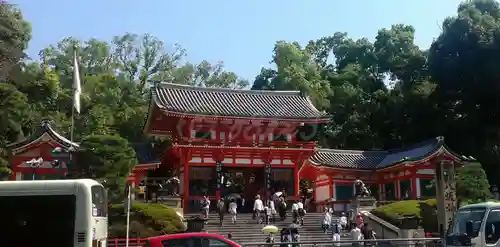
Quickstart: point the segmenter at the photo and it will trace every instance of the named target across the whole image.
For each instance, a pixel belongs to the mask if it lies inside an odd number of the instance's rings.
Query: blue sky
[[[188,50],[188,61],[197,62],[205,59],[211,62],[224,61],[227,70],[232,71],[245,78],[252,80],[262,67],[268,67],[274,44],[277,40],[298,41],[305,45],[309,40],[331,35],[337,31],[348,32],[350,36],[355,38],[366,37],[373,39],[378,29],[399,23],[412,24],[416,29],[416,44],[427,49],[434,37],[440,34],[440,24],[446,16],[454,15],[460,0],[387,0],[367,1],[353,0],[349,1],[331,0],[254,0],[240,1],[218,0],[207,1],[197,0],[144,0],[140,1],[124,0],[91,0],[79,1],[57,0],[13,0],[22,10],[26,19],[32,23],[33,37],[27,53],[33,58],[37,58],[39,50],[68,36],[72,36],[82,40],[93,38],[109,40],[114,36],[127,32],[140,33],[149,33],[159,38],[168,45],[178,43]]]

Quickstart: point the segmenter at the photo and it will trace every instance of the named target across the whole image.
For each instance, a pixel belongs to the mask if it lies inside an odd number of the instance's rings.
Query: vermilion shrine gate
[[[299,92],[239,90],[206,88],[169,84],[157,84],[153,89],[149,114],[145,127],[146,134],[157,136],[171,136],[173,141],[172,151],[176,158],[162,161],[173,168],[181,181],[180,192],[182,196],[185,210],[195,209],[197,203],[205,195],[214,200],[231,193],[237,193],[251,199],[258,194],[265,197],[276,191],[285,189],[290,199],[299,197],[299,171],[306,161],[314,154],[315,146],[313,135],[319,125],[328,122],[329,118],[315,108],[308,98]],[[239,189],[228,186],[229,182],[234,185],[238,184]]]

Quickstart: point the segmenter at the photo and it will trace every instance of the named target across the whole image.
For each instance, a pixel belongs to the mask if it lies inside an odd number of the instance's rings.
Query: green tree
[[[453,149],[464,154],[476,157],[485,169],[490,181],[495,181],[496,185],[500,180],[500,176],[496,170],[497,165],[500,160],[500,133],[498,129],[500,122],[500,110],[497,106],[497,100],[500,95],[500,88],[498,84],[500,62],[497,55],[500,51],[498,36],[500,29],[500,11],[499,2],[492,0],[472,0],[460,4],[457,10],[457,15],[446,19],[443,23],[442,32],[429,49],[428,62],[429,73],[437,86],[432,98],[437,106],[439,113],[435,119],[436,126],[452,144]]]
[[[11,174],[10,173],[10,169],[7,160],[8,152],[4,147],[9,143],[17,140],[23,136],[22,122],[25,115],[25,111],[28,107],[26,96],[18,91],[16,87],[10,84],[0,83],[0,116],[3,116],[0,120],[0,180]]]
[[[464,200],[485,201],[493,197],[490,191],[490,185],[487,178],[484,170],[479,163],[472,163],[458,169],[457,170],[456,178],[457,180],[456,184],[457,188],[457,196],[459,200]]]
[[[20,66],[19,61],[25,57],[24,50],[26,48],[31,37],[31,27],[29,23],[24,20],[20,10],[7,2],[2,0],[0,3],[0,33],[2,33],[0,44],[0,82],[5,82],[11,75],[13,71],[19,73]]]
[[[291,43],[283,41],[278,41],[274,48],[273,61],[276,66],[276,70],[266,69],[261,69],[261,74],[257,76],[252,88],[255,90],[298,90],[311,97],[312,102],[320,109],[324,109],[328,107],[329,103],[329,97],[331,91],[327,81],[321,76],[321,68],[317,65],[309,51],[296,42]]]
[[[131,170],[137,163],[136,155],[134,149],[130,147],[127,140],[119,136],[103,135],[91,135],[82,140],[81,145],[81,150],[78,154],[77,158],[78,166],[77,170],[78,172],[77,176],[85,178],[93,178],[103,183],[108,190],[109,201],[118,201],[123,198],[125,181]]]

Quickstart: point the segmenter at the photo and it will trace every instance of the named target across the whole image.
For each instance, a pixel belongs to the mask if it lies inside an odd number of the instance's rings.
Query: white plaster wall
[[[317,202],[326,200],[330,198],[330,185],[326,185],[322,186],[316,187],[315,192],[315,198]]]

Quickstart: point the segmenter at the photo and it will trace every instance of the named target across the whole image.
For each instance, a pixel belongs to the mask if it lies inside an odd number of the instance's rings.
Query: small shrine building
[[[329,203],[334,204],[335,209],[340,211],[349,210],[350,202],[354,194],[354,181],[358,179],[362,180],[377,200],[382,201],[392,201],[408,199],[417,199],[434,198],[436,194],[436,189],[429,186],[435,177],[435,169],[438,162],[448,161],[460,165],[475,159],[471,157],[466,157],[453,152],[445,145],[443,137],[437,137],[405,148],[383,151],[365,151],[330,149],[318,149],[308,161],[301,171],[301,177],[314,178],[314,200],[320,204]]]
[[[42,121],[33,133],[20,141],[8,144],[6,147],[9,152],[9,160],[11,171],[12,169],[10,180],[37,180],[60,179],[66,177],[69,171],[78,165],[77,159],[77,155],[70,159],[70,152],[77,152],[79,148],[79,144],[71,141],[55,131],[50,122],[51,121]],[[130,144],[135,149],[139,163],[132,170],[128,179],[128,183],[137,184],[146,176],[148,171],[153,170],[159,167],[159,163],[151,152],[151,149],[145,144]],[[55,152],[56,148],[61,151]]]
[[[10,155],[9,160],[12,172],[11,176],[11,180],[24,180],[57,179],[65,176],[68,172],[69,154],[68,152],[53,153],[54,149],[59,148],[62,150],[78,150],[79,144],[72,142],[59,134],[53,129],[48,121],[42,121],[33,134],[18,142],[8,144],[6,148],[10,151]],[[34,160],[37,162],[29,162]]]

